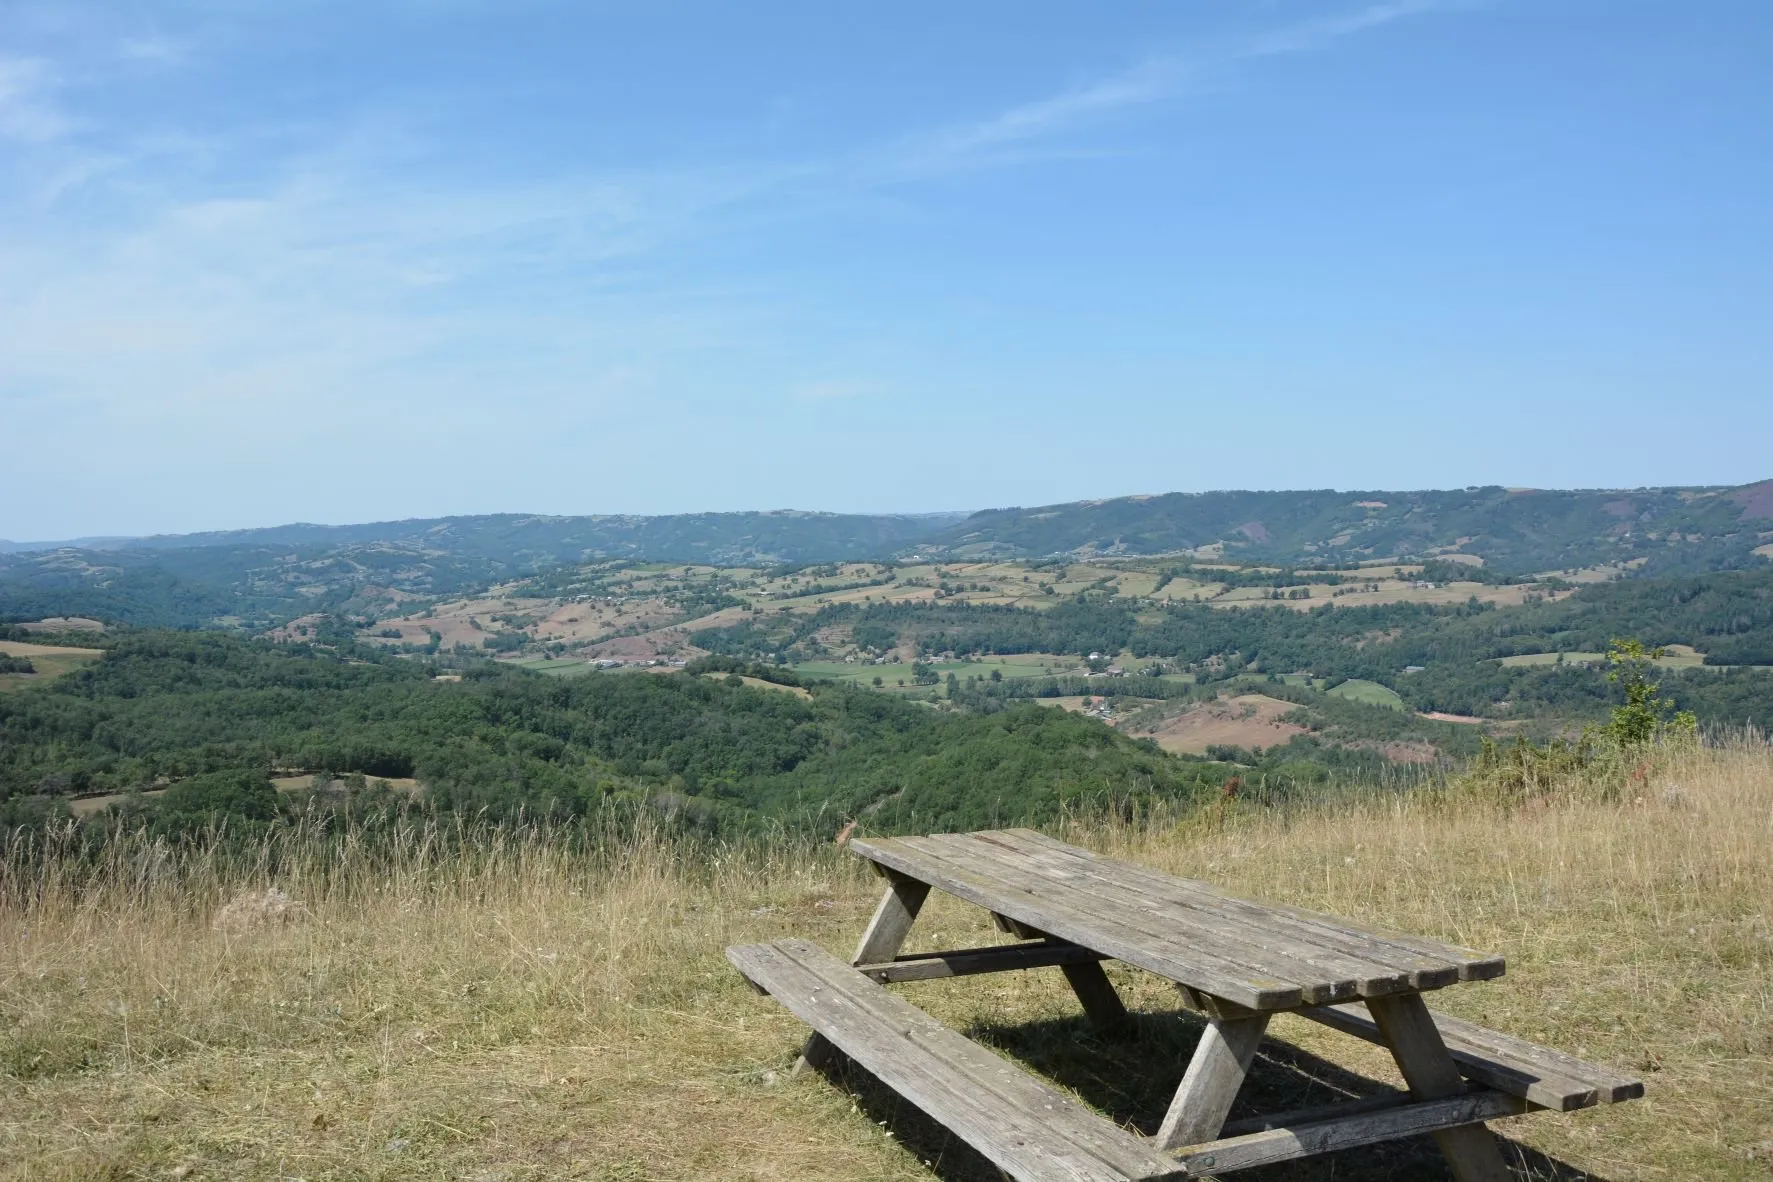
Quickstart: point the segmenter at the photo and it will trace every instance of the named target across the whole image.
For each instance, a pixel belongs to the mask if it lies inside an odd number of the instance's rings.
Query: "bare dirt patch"
[[[1443,712],[1419,712],[1418,717],[1444,722],[1477,725],[1487,725],[1490,720],[1481,717]]]
[[[323,614],[310,614],[293,619],[266,633],[266,637],[280,643],[289,643],[303,641],[311,638],[326,618]]]
[[[132,793],[114,793],[105,795],[71,799],[67,802],[70,810],[76,817],[84,818],[99,813],[111,805],[126,800]],[[140,797],[150,799],[163,795],[166,789],[161,788],[147,790],[139,793]]]
[[[1751,518],[1773,518],[1773,481],[1766,481],[1741,488],[1730,494],[1730,499],[1742,507],[1741,517],[1746,519]]]
[[[1293,735],[1307,732],[1305,727],[1281,721],[1283,716],[1298,708],[1295,704],[1258,694],[1249,694],[1196,706],[1155,726],[1148,732],[1165,751],[1202,754],[1211,745],[1232,745],[1250,748],[1285,744]]]

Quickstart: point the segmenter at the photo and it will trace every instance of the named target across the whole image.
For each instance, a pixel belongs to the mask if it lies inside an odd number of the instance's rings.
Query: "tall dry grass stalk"
[[[632,825],[570,842],[539,827],[500,834],[417,826],[369,839],[291,827],[242,853],[120,841],[94,861],[64,844],[0,869],[0,1175],[13,1178],[851,1178],[982,1177],[971,1158],[863,1085],[858,1101],[818,1080],[786,1076],[801,1030],[779,1007],[746,991],[719,954],[728,943],[802,934],[846,954],[874,899],[866,868],[834,847],[782,838],[721,846]],[[1553,785],[1525,799],[1473,790],[1356,793],[1286,810],[1241,802],[1185,817],[1070,822],[1060,836],[1117,856],[1271,897],[1507,953],[1511,970],[1500,982],[1446,989],[1431,1004],[1645,1075],[1650,1098],[1604,1111],[1527,1117],[1501,1126],[1534,1176],[1765,1178],[1773,1123],[1773,753],[1741,742],[1656,763],[1624,797]],[[946,1021],[1039,1064],[1120,1119],[1149,1123],[1179,1075],[1190,1032],[1163,984],[1119,968],[1114,977],[1144,1017],[1134,1043],[1101,1044],[1082,1025],[1057,973],[1036,972],[903,987]],[[1280,1021],[1275,1036],[1379,1080],[1396,1080],[1382,1054],[1299,1020]],[[952,900],[936,900],[913,936],[920,948],[990,942],[989,919]],[[1258,1072],[1258,1098],[1347,1085],[1325,1065],[1277,1050]],[[1422,1178],[1432,1157],[1366,1153],[1271,1177]],[[226,902],[273,886],[303,905],[290,922],[214,926]]]

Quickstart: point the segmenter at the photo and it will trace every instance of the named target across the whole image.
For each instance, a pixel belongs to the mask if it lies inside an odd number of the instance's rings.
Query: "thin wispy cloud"
[[[1169,95],[1173,85],[1174,67],[1167,61],[1146,61],[1112,77],[1042,99],[1012,107],[986,120],[952,129],[938,136],[935,147],[947,153],[959,153],[1024,141],[1068,130],[1095,116],[1124,108],[1151,103]]]
[[[1059,136],[1088,126],[1117,113],[1172,100],[1193,86],[1218,80],[1239,65],[1266,58],[1306,54],[1326,50],[1339,41],[1404,20],[1473,6],[1481,0],[1395,0],[1265,29],[1238,37],[1149,56],[1117,73],[1065,89],[1057,94],[1012,106],[990,117],[939,130],[919,143],[909,157],[920,165],[1001,157],[996,150]]]
[[[1400,21],[1433,14],[1469,9],[1479,6],[1485,0],[1394,0],[1394,2],[1378,3],[1272,29],[1253,38],[1240,56],[1247,58],[1313,52],[1342,39]]]

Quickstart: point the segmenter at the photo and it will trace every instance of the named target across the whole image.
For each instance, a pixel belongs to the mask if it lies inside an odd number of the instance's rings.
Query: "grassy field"
[[[1561,657],[1563,663],[1592,665],[1605,664],[1608,655],[1598,652],[1567,652],[1562,654],[1549,653],[1522,654],[1499,659],[1504,666],[1540,666],[1558,664]],[[1675,669],[1703,667],[1704,656],[1691,647],[1684,645],[1665,645],[1664,655],[1655,662],[1658,667]]]
[[[1403,699],[1393,690],[1378,683],[1361,679],[1348,679],[1327,692],[1332,696],[1341,697],[1371,705],[1381,706],[1400,711],[1406,709]]]
[[[1545,666],[1558,664],[1560,660],[1566,664],[1599,664],[1606,660],[1605,654],[1596,652],[1567,652],[1562,654],[1548,653],[1522,654],[1501,658],[1500,664],[1513,667],[1526,666]]]
[[[25,657],[31,660],[36,672],[29,674],[0,674],[0,692],[20,689],[52,679],[86,666],[99,659],[103,654],[102,650],[95,649],[53,646],[14,641],[0,641],[0,654]]]
[[[977,661],[931,662],[928,666],[943,679],[951,672],[962,680],[975,676],[988,679],[995,670],[1005,679],[1039,677],[1082,672],[1084,667],[1073,657],[1051,654],[1016,654],[1002,657],[987,657]],[[913,689],[911,665],[906,663],[876,665],[835,661],[812,661],[791,666],[796,673],[809,678],[837,680],[869,685],[876,676],[882,679],[884,689],[899,689],[898,682],[903,679],[906,689]]]
[[[514,659],[507,662],[535,672],[553,676],[574,677],[597,671],[595,666],[583,657],[548,658],[539,656],[528,656]]]
[[[277,834],[263,856],[234,862],[122,843],[95,867],[72,856],[30,866],[0,861],[0,1177],[11,1179],[281,1178],[407,1180],[992,1179],[968,1151],[858,1075],[845,1090],[788,1072],[805,1030],[777,1004],[749,992],[720,956],[723,945],[797,934],[846,953],[873,907],[875,880],[835,847],[788,842],[695,849],[656,834],[603,838],[576,852],[538,833],[470,843],[418,829],[378,854],[349,841],[326,857],[310,834]],[[1507,954],[1507,977],[1437,993],[1435,1006],[1644,1076],[1648,1098],[1616,1107],[1499,1122],[1520,1179],[1766,1179],[1773,1110],[1773,753],[1745,747],[1650,762],[1619,800],[1560,785],[1526,805],[1483,795],[1353,797],[1290,810],[1249,807],[1140,824],[1076,824],[1058,835],[1126,859],[1275,898]],[[900,987],[944,1020],[1009,1056],[1030,1061],[1118,1119],[1148,1130],[1160,1116],[1197,1030],[1163,982],[1110,966],[1137,1018],[1136,1038],[1106,1042],[1090,1034],[1057,972],[1040,971]],[[1397,1082],[1384,1053],[1283,1015],[1252,1072],[1252,1095],[1276,1105],[1321,1099],[1327,1082],[1359,1091],[1362,1079]],[[1431,1148],[1411,1141],[1239,1177],[1384,1182],[1446,1177]],[[914,947],[965,946],[997,939],[983,913],[938,897],[914,932]],[[275,885],[303,903],[287,922],[212,926],[224,901]]]

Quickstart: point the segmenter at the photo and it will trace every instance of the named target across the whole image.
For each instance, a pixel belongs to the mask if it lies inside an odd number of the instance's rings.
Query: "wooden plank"
[[[1193,946],[1244,965],[1256,973],[1303,981],[1306,999],[1386,995],[1408,989],[1409,973],[1352,955],[1327,944],[1315,944],[1265,924],[1227,915],[1217,907],[1184,906],[1135,886],[1085,872],[1080,863],[1041,852],[1030,853],[1010,849],[993,840],[994,834],[940,835],[913,840],[913,848],[942,850],[954,859],[988,865],[1016,886],[1067,890],[1067,900],[1082,908],[1110,908],[1116,917],[1148,931],[1185,937]]]
[[[1431,1015],[1454,1062],[1464,1077],[1527,1100],[1536,1106],[1561,1111],[1639,1098],[1645,1093],[1642,1081],[1545,1047],[1444,1014]],[[1301,1008],[1300,1015],[1373,1043],[1384,1045],[1377,1025],[1358,1005]]]
[[[1103,954],[1067,942],[1044,940],[1035,943],[994,946],[898,956],[890,961],[857,965],[858,971],[881,983],[936,979],[1101,961]]]
[[[946,1027],[928,1015],[859,976],[827,971],[825,978],[853,1004],[888,1024],[896,1034],[916,1045],[922,1054],[968,1076],[969,1096],[983,1087],[1008,1103],[1027,1104],[1037,1099],[1042,1120],[1056,1113],[1067,1121],[1067,1135],[1090,1147],[1097,1156],[1133,1171],[1151,1168],[1153,1161],[1170,1170],[1169,1160],[1156,1152],[1143,1137],[1124,1129],[1053,1088],[1013,1062],[991,1052]],[[802,940],[777,941],[777,946],[793,956],[823,964],[831,959],[818,947]]]
[[[1041,850],[1071,859],[1103,875],[1138,884],[1177,901],[1197,900],[1251,921],[1292,930],[1307,938],[1326,941],[1349,952],[1381,958],[1383,963],[1412,974],[1410,986],[1417,990],[1437,988],[1458,981],[1490,979],[1503,975],[1506,965],[1503,957],[1436,940],[1349,921],[1336,916],[1281,904],[1243,899],[1206,882],[1182,878],[1112,859],[1059,841],[1029,829],[1012,829],[979,834],[1025,850]]]
[[[1547,1083],[1560,1077],[1575,1081],[1592,1097],[1582,1102],[1544,1107],[1572,1108],[1601,1103],[1616,1103],[1644,1096],[1644,1082],[1598,1064],[1448,1015],[1436,1015],[1434,1020],[1457,1063],[1462,1058],[1474,1063],[1485,1061],[1501,1069],[1512,1068],[1527,1077]],[[1530,1086],[1525,1098],[1537,1101]]]
[[[1023,829],[972,834],[975,839],[1000,844],[1072,878],[1112,885],[1165,908],[1201,912],[1242,929],[1261,931],[1264,939],[1295,955],[1345,957],[1340,963],[1359,980],[1363,996],[1443,987],[1460,980],[1460,964],[1444,956],[1407,948],[1375,938],[1374,933],[1358,930],[1332,917],[1242,899],[1216,891],[1205,884],[1094,855]],[[1502,969],[1499,957],[1494,970],[1483,975],[1498,975]]]
[[[887,886],[872,918],[860,939],[851,964],[872,963],[891,959],[897,955],[931,889],[929,883],[895,874],[889,874]]]
[[[727,949],[728,957],[743,974],[761,985],[796,1016],[816,1027],[832,1046],[863,1065],[892,1090],[967,1141],[1007,1173],[1016,1178],[1060,1177],[1068,1182],[1114,1182],[1130,1176],[1056,1135],[1044,1135],[1034,1117],[1049,1115],[1044,1105],[1007,1106],[995,1102],[998,1093],[957,1076],[936,1059],[922,1054],[906,1035],[828,984],[829,965],[811,970],[778,946],[754,945]]]
[[[1269,1131],[1298,1125],[1341,1120],[1348,1117],[1389,1110],[1413,1103],[1407,1092],[1393,1090],[1380,1095],[1299,1109],[1267,1116],[1259,1116],[1227,1122],[1220,1131],[1220,1137],[1233,1137],[1255,1132]]]
[[[999,850],[1046,877],[1056,878],[1111,905],[1131,907],[1164,918],[1170,925],[1206,929],[1216,939],[1233,941],[1266,957],[1283,957],[1328,980],[1346,979],[1350,995],[1374,996],[1453,983],[1458,973],[1450,965],[1356,939],[1347,934],[1318,930],[1287,916],[1270,912],[1264,905],[1203,894],[1188,881],[1106,859],[1093,862],[1076,858],[1041,844],[1021,842],[1014,831],[943,836],[945,842],[955,837]]]
[[[1418,994],[1399,997],[1372,999],[1366,1003],[1413,1096],[1421,1102],[1465,1097],[1465,1082],[1441,1038],[1433,1018]],[[1494,1137],[1481,1123],[1443,1129],[1432,1134],[1458,1182],[1511,1182]]]
[[[1155,1139],[1159,1148],[1167,1150],[1217,1137],[1246,1077],[1248,1069],[1270,1019],[1268,1013],[1230,1020],[1210,1019]]]
[[[897,839],[902,846],[923,858],[924,869],[977,876],[1022,899],[1063,908],[1099,933],[1112,925],[1147,948],[1167,950],[1172,959],[1187,965],[1212,963],[1245,980],[1281,980],[1297,983],[1303,1000],[1319,1005],[1318,998],[1348,998],[1358,995],[1352,979],[1328,979],[1320,967],[1259,950],[1227,926],[1205,920],[1157,914],[1125,899],[1106,899],[1043,874],[1040,868],[1017,862],[985,843],[973,843],[962,834],[925,837]]]
[[[1371,1113],[1310,1123],[1295,1124],[1184,1147],[1174,1155],[1192,1177],[1221,1174],[1428,1133],[1456,1133],[1462,1128],[1483,1131],[1477,1122],[1520,1113],[1527,1107],[1521,1099],[1498,1092],[1486,1091],[1431,1101],[1407,1104]]]
[[[887,878],[887,885],[875,912],[860,939],[852,960],[853,964],[890,960],[898,953],[931,889],[927,883],[883,869],[881,873]],[[817,1030],[808,1037],[792,1072],[797,1076],[809,1070],[824,1070],[832,1064],[831,1049]]]
[[[1035,1079],[1021,1068],[965,1039],[815,946],[803,941],[786,941],[727,949],[735,966],[900,1095],[955,1132],[1013,1178],[1070,1182],[1125,1182],[1129,1179],[1183,1177],[1181,1168],[1152,1149],[1148,1142]]]
[[[1302,988],[1294,982],[1255,977],[1241,968],[1167,940],[1155,939],[1149,934],[1079,914],[1075,910],[1011,890],[989,876],[932,864],[937,860],[902,848],[902,839],[879,841],[851,841],[851,848],[863,856],[926,881],[959,898],[1167,978],[1187,983],[1215,996],[1256,1009],[1292,1009],[1302,1002]]]
[[[987,1090],[1005,1102],[1032,1107],[1043,1123],[1050,1118],[1064,1122],[1067,1136],[1086,1146],[1099,1157],[1132,1172],[1150,1168],[1154,1160],[1169,1168],[1167,1159],[1155,1154],[1143,1137],[1122,1128],[1046,1084],[1016,1064],[979,1046],[858,974],[835,972],[829,966],[832,959],[814,944],[789,939],[775,945],[799,960],[820,966],[825,980],[851,1004],[889,1026],[897,1036],[915,1045],[928,1059],[967,1076],[966,1096]]]
[[[1155,884],[1171,884],[1255,918],[1288,920],[1317,937],[1348,941],[1351,950],[1379,945],[1398,957],[1399,967],[1410,967],[1413,958],[1433,964],[1455,967],[1460,981],[1490,979],[1504,974],[1506,963],[1503,957],[1438,940],[1347,920],[1341,917],[1278,903],[1243,899],[1207,882],[1179,877],[1113,859],[1079,847],[1072,846],[1027,828],[991,832],[1013,843],[1058,852],[1105,871],[1130,874]]]

